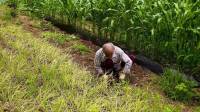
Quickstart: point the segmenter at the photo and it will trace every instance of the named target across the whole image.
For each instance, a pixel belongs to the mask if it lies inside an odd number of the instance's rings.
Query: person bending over
[[[130,72],[132,65],[133,62],[132,61],[126,53],[120,48],[111,43],[107,43],[103,45],[96,53],[94,61],[95,68],[98,76],[102,76],[103,74],[107,74],[107,75],[112,73],[115,78],[119,79],[120,75],[119,73],[122,71],[122,73],[126,75],[130,75]]]

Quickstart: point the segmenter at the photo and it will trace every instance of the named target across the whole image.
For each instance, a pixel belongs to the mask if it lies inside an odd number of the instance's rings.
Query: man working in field
[[[95,58],[94,62],[97,74],[100,76],[104,74],[108,74],[112,73],[115,78],[118,79],[119,79],[120,75],[119,72],[122,71],[122,73],[126,75],[130,75],[130,70],[132,66],[132,61],[126,53],[120,48],[116,46],[111,43],[107,43],[103,45],[103,47],[96,52]]]

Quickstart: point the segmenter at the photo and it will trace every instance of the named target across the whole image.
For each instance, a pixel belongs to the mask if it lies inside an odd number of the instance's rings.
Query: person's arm
[[[124,63],[125,61],[125,66],[123,72],[123,73],[128,74],[130,74],[130,72],[132,65],[132,61],[126,53],[125,54],[123,50],[121,53],[121,58]]]
[[[96,70],[98,75],[102,75],[103,73],[103,71],[101,67],[101,53],[102,49],[101,49],[97,51],[95,55],[94,63],[95,67]]]

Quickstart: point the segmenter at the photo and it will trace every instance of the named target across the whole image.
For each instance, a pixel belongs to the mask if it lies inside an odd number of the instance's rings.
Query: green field
[[[190,103],[184,100],[194,100],[189,97],[193,95],[193,91],[191,82],[183,80],[183,76],[179,76],[180,73],[168,70],[163,77],[157,77],[147,85],[143,86],[137,86],[131,85],[127,82],[116,83],[110,86],[107,81],[106,81],[101,78],[97,78],[92,74],[82,65],[75,63],[71,54],[71,50],[78,51],[83,55],[90,53],[90,49],[82,44],[74,45],[68,49],[61,49],[58,45],[62,46],[66,42],[73,42],[80,39],[79,37],[52,30],[56,28],[50,24],[40,24],[42,20],[34,16],[34,17],[29,20],[33,23],[30,28],[35,27],[42,35],[34,34],[31,29],[26,29],[18,17],[25,13],[20,13],[21,9],[16,11],[4,5],[0,5],[0,112],[8,111],[9,112],[36,112],[34,111],[43,112],[111,112],[199,112],[200,108],[195,102]],[[19,14],[14,19],[13,14]],[[56,43],[51,44],[50,40],[52,40]],[[172,97],[172,100],[166,96]]]

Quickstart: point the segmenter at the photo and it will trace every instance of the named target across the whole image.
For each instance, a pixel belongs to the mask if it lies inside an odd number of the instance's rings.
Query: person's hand
[[[122,73],[118,74],[120,75],[119,78],[120,80],[124,80],[126,78],[126,74]]]
[[[109,75],[104,74],[103,77],[104,80],[108,80],[109,79]]]
[[[124,69],[123,72],[123,74],[130,74],[130,72],[131,74],[130,69]]]
[[[103,75],[104,74],[103,70],[99,69],[98,71],[97,69],[97,76],[99,77]]]

